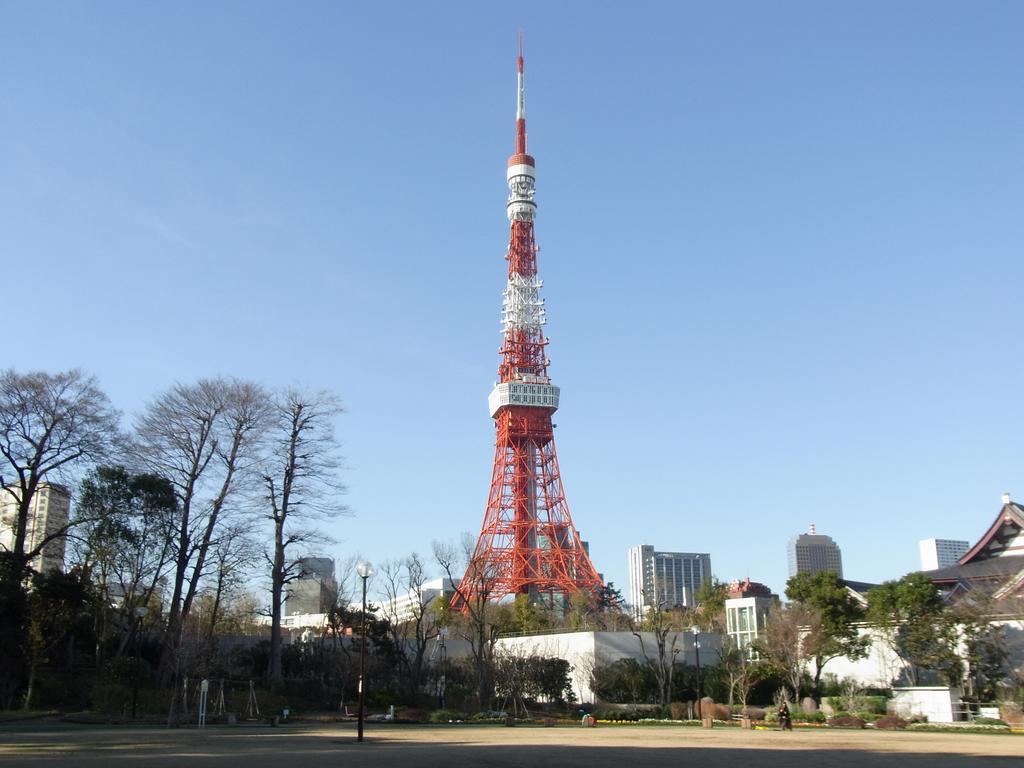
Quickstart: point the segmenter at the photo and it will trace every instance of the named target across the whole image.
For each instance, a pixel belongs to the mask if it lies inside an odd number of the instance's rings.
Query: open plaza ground
[[[1024,736],[810,729],[792,732],[666,727],[610,726],[587,729],[576,727],[424,726],[370,725],[363,743],[356,742],[355,724],[220,727],[197,729],[79,726],[57,723],[23,723],[0,725],[0,766],[92,767],[143,766],[158,768],[209,766],[220,768],[301,768],[395,766],[451,768],[455,766],[630,768],[637,766],[700,766],[704,768],[754,768],[772,766],[942,768],[965,766],[1020,768],[1024,761]]]

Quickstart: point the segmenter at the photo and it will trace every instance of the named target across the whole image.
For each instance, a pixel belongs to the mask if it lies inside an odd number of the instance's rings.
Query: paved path
[[[356,742],[354,725],[214,728],[201,731],[190,729],[172,730],[144,727],[91,727],[41,723],[0,725],[0,766],[111,768],[142,766],[149,768],[307,768],[383,766],[441,768],[480,766],[505,768],[621,768],[698,766],[702,768],[755,768],[782,766],[817,768],[948,768],[967,766],[978,768],[1024,767],[1024,737],[1000,735],[814,730],[789,733],[732,729],[608,726],[591,729],[518,727],[370,725],[363,743]]]

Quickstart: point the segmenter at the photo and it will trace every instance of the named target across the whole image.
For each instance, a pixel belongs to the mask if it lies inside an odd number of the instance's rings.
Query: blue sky
[[[600,571],[624,588],[628,546],[711,552],[715,574],[785,586],[787,539],[812,523],[841,543],[847,577],[883,581],[915,568],[920,537],[977,538],[992,520],[1003,491],[1024,493],[1024,466],[1015,446],[1022,419],[1019,295],[1024,247],[1024,7],[1017,3],[518,3],[22,3],[0,2],[0,257],[5,268],[6,363],[20,370],[85,367],[129,417],[170,383],[219,374],[334,389],[348,407],[339,423],[352,516],[332,525],[337,557],[357,552],[377,562],[479,530],[494,447],[485,400],[495,377],[507,237],[504,166],[513,147],[516,34],[525,30],[529,145],[538,162],[538,241],[548,309],[552,378],[563,388],[556,438],[570,508]]]

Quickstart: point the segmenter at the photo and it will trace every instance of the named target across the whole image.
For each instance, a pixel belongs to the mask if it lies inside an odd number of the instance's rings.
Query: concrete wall
[[[655,635],[649,632],[640,632],[640,638],[630,632],[571,632],[502,638],[497,641],[497,651],[525,656],[534,655],[562,658],[568,661],[572,668],[571,675],[578,702],[591,704],[595,699],[590,683],[595,666],[604,666],[624,658],[632,658],[642,662],[647,658],[656,659],[658,654]],[[675,663],[695,665],[696,659],[693,634],[687,630],[667,636],[667,646],[676,650]],[[710,666],[718,663],[721,636],[703,633],[699,636],[701,664]]]
[[[832,674],[840,679],[852,678],[864,687],[889,688],[899,677],[904,665],[897,655],[892,651],[878,632],[868,627],[863,627],[860,631],[861,637],[868,636],[871,640],[868,655],[864,658],[856,661],[841,657],[830,660],[824,666],[823,675]]]
[[[938,723],[949,723],[954,721],[954,710],[960,702],[961,694],[959,689],[943,687],[900,687],[893,688],[894,700],[892,705],[895,712],[902,717],[907,718],[914,716],[926,716],[929,722]]]

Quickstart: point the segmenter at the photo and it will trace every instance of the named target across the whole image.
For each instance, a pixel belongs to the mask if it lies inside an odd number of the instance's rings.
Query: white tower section
[[[540,289],[543,283],[538,277],[526,277],[515,273],[509,280],[503,294],[502,323],[502,332],[507,333],[511,331],[520,330],[536,333],[546,324],[546,315],[544,307],[544,301],[540,296]]]

